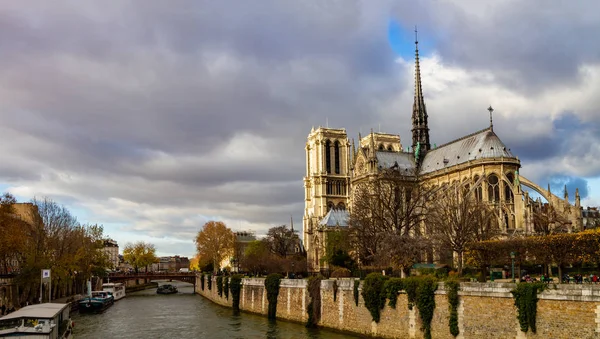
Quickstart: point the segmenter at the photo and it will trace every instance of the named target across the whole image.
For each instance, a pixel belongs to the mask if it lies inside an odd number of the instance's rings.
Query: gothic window
[[[327,210],[328,212],[333,208],[335,207],[334,203],[330,201],[330,202],[327,203]]]
[[[384,150],[384,145],[382,144],[381,143],[378,147],[379,150]]]
[[[326,169],[326,173],[331,173],[331,143],[328,139],[325,144],[325,149]]]
[[[488,176],[488,201],[491,202],[499,202],[500,200],[500,193],[499,182],[498,177],[494,174],[492,174]]]
[[[336,174],[340,174],[340,145],[339,141],[336,141],[334,145],[334,156],[335,168],[335,172]]]
[[[476,200],[478,201],[482,201],[483,199],[483,192],[481,184],[478,184],[475,189],[474,191]],[[476,182],[479,181],[479,176],[476,175],[473,180],[475,185]]]
[[[510,202],[514,201],[514,198],[513,193],[511,187],[513,186],[514,182],[514,175],[511,173],[509,173],[506,175],[508,179],[508,183],[505,183],[504,190],[505,188],[504,196],[506,200],[506,201]]]

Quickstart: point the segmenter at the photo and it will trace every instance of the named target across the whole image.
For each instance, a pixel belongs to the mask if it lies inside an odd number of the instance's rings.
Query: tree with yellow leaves
[[[201,258],[205,258],[213,263],[215,273],[219,269],[222,261],[229,256],[233,255],[235,236],[233,232],[221,221],[208,221],[198,233],[195,241],[197,249],[197,253]]]

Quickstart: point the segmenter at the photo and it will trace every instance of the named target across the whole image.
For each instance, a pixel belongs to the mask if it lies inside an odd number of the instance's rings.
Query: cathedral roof
[[[414,155],[411,153],[402,152],[382,151],[377,151],[376,156],[378,161],[378,165],[384,168],[389,168],[394,167],[397,163],[399,170],[403,170],[414,171],[415,167],[415,162]]]
[[[332,208],[319,223],[320,226],[333,227],[339,226],[342,227],[347,227],[348,225],[349,213],[344,209],[340,209]]]
[[[461,138],[440,146],[427,152],[422,162],[421,169],[422,174],[430,173],[444,168],[461,164],[471,160],[490,158],[498,158],[502,157],[511,158],[516,158],[494,132],[490,127]]]

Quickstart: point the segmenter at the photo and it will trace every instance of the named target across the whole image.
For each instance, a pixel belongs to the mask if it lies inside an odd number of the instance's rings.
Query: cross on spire
[[[491,105],[490,105],[488,109],[487,110],[489,111],[490,117],[490,128],[493,132],[493,121],[492,114],[494,110]]]

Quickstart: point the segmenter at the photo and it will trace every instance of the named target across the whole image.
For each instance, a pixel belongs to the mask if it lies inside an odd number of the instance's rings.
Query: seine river
[[[170,295],[157,295],[155,289],[151,289],[128,294],[126,298],[119,300],[102,314],[86,314],[80,315],[76,312],[72,315],[72,319],[75,323],[74,338],[168,338],[172,339],[183,338],[321,338],[359,338],[349,335],[323,330],[306,329],[302,324],[292,323],[283,321],[269,322],[266,317],[245,313],[234,315],[231,309],[217,305],[198,295],[194,295],[192,285],[175,281],[171,283],[178,286],[179,293]]]

